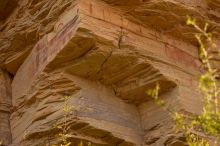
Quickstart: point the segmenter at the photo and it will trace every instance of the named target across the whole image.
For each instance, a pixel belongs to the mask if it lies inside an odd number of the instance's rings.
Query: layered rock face
[[[185,25],[186,15],[193,15],[200,22],[207,20],[210,24],[210,29],[218,42],[220,14],[220,0],[210,1],[203,0],[199,1],[171,0],[56,0],[52,1],[40,0],[19,0],[18,2],[8,1],[0,4],[0,8],[3,7],[9,11],[0,11],[2,15],[0,27],[1,31],[0,36],[0,66],[2,70],[0,81],[1,90],[0,95],[0,115],[3,119],[0,123],[0,139],[4,139],[4,144],[27,146],[40,146],[56,144],[59,140],[58,135],[59,131],[55,125],[64,122],[64,97],[71,96],[67,103],[73,107],[73,111],[67,120],[69,129],[69,139],[74,146],[82,141],[86,146],[90,142],[95,145],[102,146],[185,146],[184,138],[180,134],[176,134],[173,129],[174,125],[168,113],[156,105],[146,93],[150,89],[154,88],[158,82],[161,89],[158,95],[168,103],[169,108],[197,114],[202,109],[197,88],[197,76],[200,72],[200,63],[197,50],[196,42],[193,38],[195,30]]]

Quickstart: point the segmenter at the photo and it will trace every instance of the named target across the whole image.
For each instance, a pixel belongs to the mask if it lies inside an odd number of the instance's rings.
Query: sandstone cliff
[[[180,134],[174,134],[172,121],[167,112],[161,109],[146,95],[146,91],[159,83],[161,87],[160,96],[174,109],[192,113],[199,113],[201,105],[197,89],[197,76],[200,71],[200,62],[198,58],[197,45],[193,35],[196,31],[185,25],[186,15],[190,15],[196,18],[201,25],[206,20],[209,24],[218,44],[220,28],[220,0],[214,0],[17,0],[5,0],[0,2],[0,108],[0,137],[6,145],[25,146],[41,146],[56,143],[58,130],[53,125],[62,121],[63,115],[62,107],[64,102],[63,96],[72,96],[68,103],[74,106],[74,112],[68,119],[70,130],[72,145],[77,145],[81,140],[85,143],[90,142],[98,146],[185,146],[184,139]],[[220,68],[218,59],[215,64]]]

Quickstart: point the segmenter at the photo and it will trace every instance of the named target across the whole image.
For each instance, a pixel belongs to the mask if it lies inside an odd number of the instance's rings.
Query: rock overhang
[[[147,122],[149,118],[158,118],[159,114],[152,115],[157,107],[145,107],[143,103],[152,103],[147,96],[146,91],[155,87],[158,82],[161,86],[160,96],[167,98],[181,98],[181,104],[179,99],[175,104],[180,107],[191,105],[184,101],[184,90],[179,89],[191,88],[196,87],[194,76],[198,74],[200,65],[195,47],[186,41],[164,33],[159,32],[146,25],[147,21],[141,19],[135,14],[140,13],[149,13],[158,9],[166,12],[171,8],[181,13],[185,13],[186,8],[179,5],[180,1],[165,1],[168,7],[161,7],[163,1],[147,1],[139,2],[129,1],[125,7],[120,5],[122,1],[111,1],[105,0],[108,4],[95,0],[88,1],[82,0],[78,3],[69,7],[65,7],[65,11],[56,22],[49,21],[53,28],[48,32],[43,34],[37,44],[33,42],[34,47],[29,46],[31,53],[27,53],[27,57],[23,57],[18,64],[24,63],[13,68],[12,62],[16,62],[19,57],[10,59],[6,59],[7,65],[11,65],[15,76],[12,85],[14,112],[12,116],[13,140],[18,142],[21,134],[29,123],[31,135],[29,142],[41,134],[46,134],[51,130],[47,125],[50,120],[58,118],[60,113],[57,110],[62,102],[61,98],[67,94],[76,97],[75,99],[70,101],[72,105],[84,104],[94,110],[80,111],[78,115],[82,121],[76,121],[76,127],[81,124],[84,125],[78,134],[77,128],[72,130],[77,132],[78,136],[73,136],[73,139],[79,139],[95,141],[94,137],[102,140],[97,143],[110,144],[119,143],[126,146],[129,145],[140,144],[143,140],[143,136],[146,132],[141,125],[148,123],[150,128],[152,123]],[[23,35],[16,36],[19,41],[26,34],[24,29]],[[154,12],[155,23],[160,20]],[[105,138],[98,134],[100,131],[107,135]],[[158,28],[165,29],[171,22],[166,26],[163,24]],[[126,8],[132,8],[132,10],[125,14]],[[29,110],[36,114],[32,115],[26,110]],[[178,93],[173,94],[174,90],[178,90]],[[21,125],[24,120],[26,121],[25,125]],[[38,8],[43,4],[39,2]],[[131,5],[135,4],[135,10]],[[141,107],[141,115],[138,107]],[[35,145],[40,144],[36,141]],[[69,3],[63,3],[68,6]],[[33,31],[34,34],[39,32]],[[14,53],[18,56],[21,54]]]
[[[130,1],[126,3],[128,5],[123,5],[119,3],[124,3],[124,1],[106,1],[109,4],[113,4],[112,7],[119,14],[119,18],[116,16],[112,17],[116,23],[120,24],[122,23],[114,18],[122,19],[126,18],[131,21],[144,27],[156,29],[160,33],[167,35],[173,36],[182,41],[187,41],[191,42],[195,44],[193,33],[195,32],[192,28],[186,27],[185,23],[186,19],[186,15],[191,15],[197,19],[200,24],[205,18],[210,24],[210,29],[216,37],[219,31],[218,16],[219,11],[216,6],[218,6],[219,1],[201,1],[199,4],[194,1],[186,1],[168,0],[164,1],[160,0],[142,1]],[[1,65],[6,68],[12,73],[15,74],[18,68],[30,52],[33,47],[33,44],[38,40],[44,35],[52,31],[58,27],[54,26],[56,21],[59,16],[58,14],[62,15],[61,10],[56,8],[57,7],[52,8],[50,13],[46,13],[48,11],[42,7],[42,16],[45,12],[45,20],[43,15],[41,18],[39,13],[39,19],[35,19],[41,23],[35,25],[29,26],[32,22],[29,24],[21,24],[20,21],[23,21],[24,17],[14,15],[13,13],[11,17],[15,17],[17,19],[17,23],[6,22],[6,27],[4,27],[2,31],[3,35],[1,36],[2,40],[5,40],[1,48],[2,52],[4,50],[10,54],[5,60],[2,56]],[[43,2],[36,2],[30,3],[30,11],[33,16],[37,15],[36,9],[45,3]],[[67,9],[76,5],[75,1],[71,2],[66,2],[62,5],[62,9]],[[45,29],[41,36],[36,36],[36,33],[42,29],[41,26],[39,25],[45,26]],[[90,3],[88,10],[91,11],[92,9],[92,3],[97,3],[102,1],[93,1],[87,2],[85,3]],[[104,19],[108,19],[108,11],[106,14],[99,12],[95,14],[102,15],[106,15]],[[15,11],[21,11],[23,7],[18,6]],[[25,21],[29,21],[32,16],[26,16]],[[79,4],[81,8],[86,6],[82,6],[83,0]],[[51,14],[54,13],[53,18],[49,19],[49,15],[53,15]],[[49,5],[56,5],[56,3],[46,4]],[[124,22],[123,26],[127,25],[128,22]],[[139,27],[137,31],[142,31]],[[23,16],[23,13],[19,14]],[[22,31],[26,29],[28,31]],[[8,40],[5,38],[11,38]],[[101,4],[102,6],[105,4]],[[95,9],[99,9],[98,7]],[[28,39],[24,38],[28,37]]]

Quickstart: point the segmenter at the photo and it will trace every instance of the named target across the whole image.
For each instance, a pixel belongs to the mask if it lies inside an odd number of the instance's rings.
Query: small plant
[[[159,105],[163,107],[165,104],[165,102],[163,100],[159,99],[159,95],[158,97],[159,93],[160,87],[159,83],[156,83],[156,87],[153,89],[149,89],[147,92],[148,95],[154,98],[155,102]]]
[[[63,109],[62,109],[64,113],[64,122],[61,124],[56,125],[56,129],[57,128],[61,130],[61,133],[58,134],[59,138],[59,139],[61,142],[60,146],[70,146],[71,142],[69,140],[68,142],[68,138],[72,137],[70,136],[72,135],[68,134],[70,126],[69,128],[68,123],[67,119],[68,121],[68,119],[72,113],[74,109],[74,107],[73,106],[68,104],[68,100],[72,97],[69,96],[65,96],[64,98],[64,102]],[[58,145],[54,145],[52,146],[56,146]]]
[[[201,60],[204,71],[201,75],[199,79],[199,84],[198,86],[200,90],[202,97],[203,105],[203,109],[202,114],[198,115],[190,115],[170,110],[165,107],[165,102],[158,98],[159,88],[160,90],[158,83],[154,89],[146,92],[155,99],[156,103],[168,110],[174,120],[176,124],[176,129],[183,132],[185,136],[189,146],[212,146],[218,146],[220,141],[220,88],[217,83],[218,71],[212,63],[212,61],[216,53],[220,59],[220,52],[217,48],[216,44],[213,41],[212,34],[209,32],[207,32],[209,26],[207,22],[203,29],[198,26],[195,19],[188,17],[187,21],[187,25],[193,26],[198,32],[194,35],[199,44],[199,59]],[[215,54],[212,53],[215,52]]]
[[[72,145],[71,141],[68,139],[72,137],[72,135],[68,133],[70,133],[70,126],[69,119],[72,117],[70,117],[72,114],[75,109],[76,111],[76,108],[72,105],[71,105],[68,103],[69,99],[73,98],[70,96],[65,96],[64,99],[64,104],[62,108],[62,110],[64,113],[63,122],[60,124],[55,124],[55,128],[59,129],[60,133],[58,133],[59,140],[58,138],[59,143],[58,145],[56,144],[51,145],[54,146],[68,146]],[[84,144],[82,140],[78,143],[78,145],[76,146],[84,146]],[[90,146],[92,146],[92,144],[93,143],[89,142],[85,145]]]

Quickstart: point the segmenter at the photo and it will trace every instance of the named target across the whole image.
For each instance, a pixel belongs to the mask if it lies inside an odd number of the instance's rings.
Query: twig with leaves
[[[210,60],[214,57],[212,53],[214,49],[218,51],[219,59],[220,57],[220,52],[217,47],[213,40],[211,32],[207,32],[209,25],[210,24],[206,23],[203,29],[197,25],[196,20],[188,16],[186,24],[192,26],[199,32],[194,35],[199,44],[199,59],[201,60],[204,71],[201,75],[199,79],[199,88],[202,96],[203,104],[203,109],[202,114],[198,115],[190,115],[182,113],[165,108],[172,116],[176,124],[177,130],[183,132],[185,136],[189,146],[215,146],[219,145],[220,137],[220,88],[217,83],[218,71]],[[148,95],[152,96],[155,99],[156,103],[163,107],[165,107],[164,101],[160,100],[158,96],[159,90],[159,85],[156,85],[155,89],[148,91]]]
[[[72,113],[74,109],[74,107],[73,106],[68,104],[68,100],[72,97],[68,96],[65,96],[64,98],[64,102],[63,109],[62,109],[64,113],[64,121],[63,123],[59,125],[59,124],[55,127],[59,129],[62,131],[62,132],[58,134],[61,142],[60,146],[70,146],[71,144],[71,142],[67,140],[69,139],[67,138],[69,138],[72,136],[68,134],[70,126],[69,128],[68,123],[68,119]],[[52,146],[56,146],[58,145],[54,145]]]

